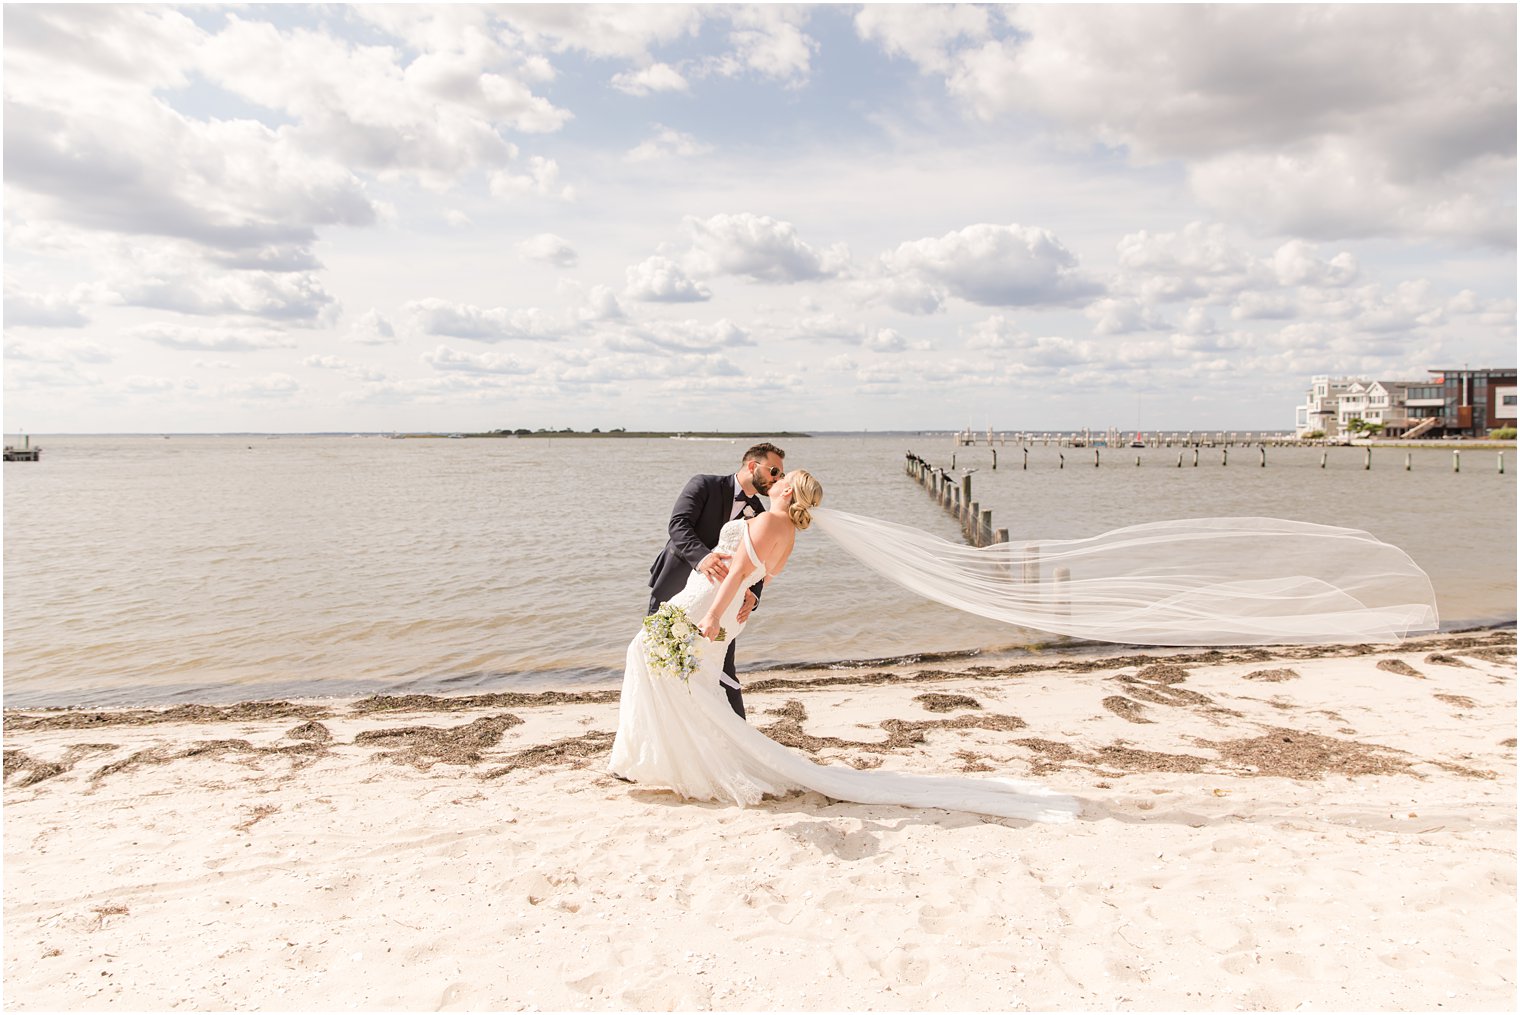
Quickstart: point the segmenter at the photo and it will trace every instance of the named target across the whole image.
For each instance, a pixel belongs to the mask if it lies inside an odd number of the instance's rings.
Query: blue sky
[[[5,12],[5,425],[7,432],[492,429],[497,427],[843,429],[1130,427],[1139,402],[1145,428],[1285,428],[1313,373],[1419,378],[1430,365],[1515,363],[1515,7],[708,5],[95,7],[10,5]]]

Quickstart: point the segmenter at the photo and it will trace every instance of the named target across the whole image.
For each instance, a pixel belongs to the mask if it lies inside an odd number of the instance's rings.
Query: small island
[[[487,431],[446,433],[437,432],[401,433],[391,435],[399,439],[454,438],[663,438],[699,440],[726,440],[756,438],[777,439],[808,438],[811,434],[796,432],[731,431],[631,431],[621,428],[604,431],[594,428],[589,431],[580,431],[567,428],[558,430],[518,428]]]

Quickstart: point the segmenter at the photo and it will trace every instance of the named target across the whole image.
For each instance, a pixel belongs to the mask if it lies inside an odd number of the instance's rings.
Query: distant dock
[[[24,439],[24,444],[21,448],[8,444],[4,446],[3,460],[7,462],[14,461],[40,461],[41,447],[34,448],[30,444],[30,438],[28,434]]]

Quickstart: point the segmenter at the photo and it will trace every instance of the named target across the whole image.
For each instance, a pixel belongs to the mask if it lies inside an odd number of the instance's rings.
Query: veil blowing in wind
[[[814,524],[868,568],[924,597],[964,611],[1024,628],[1083,639],[1144,645],[1203,646],[1363,641],[1388,642],[1437,629],[1438,617],[1431,580],[1404,551],[1357,529],[1269,518],[1202,518],[1133,525],[1083,539],[1031,539],[978,547],[959,545],[912,527],[822,507],[814,512]]]

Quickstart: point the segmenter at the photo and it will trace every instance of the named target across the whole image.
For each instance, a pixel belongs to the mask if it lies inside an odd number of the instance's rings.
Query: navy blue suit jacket
[[[685,585],[690,574],[717,544],[723,525],[729,521],[735,504],[735,486],[733,474],[698,475],[691,478],[681,492],[674,505],[668,527],[669,537],[667,543],[651,567],[650,585],[651,589],[650,613],[677,594]],[[749,503],[757,513],[764,509],[759,497],[749,497]],[[750,588],[758,598],[763,588],[763,580]]]

